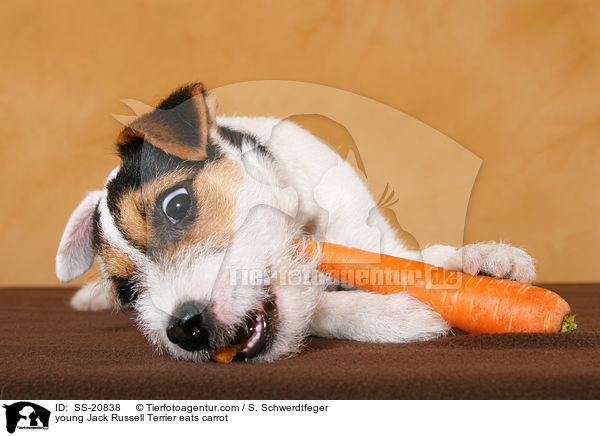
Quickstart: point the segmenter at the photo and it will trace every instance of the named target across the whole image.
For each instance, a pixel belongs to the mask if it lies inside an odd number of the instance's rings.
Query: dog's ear
[[[217,104],[216,97],[211,93],[199,82],[182,87],[174,92],[160,104],[157,108],[133,121],[121,134],[118,141],[119,144],[125,144],[136,138],[141,138],[169,154],[188,160],[197,161],[206,159],[207,155],[206,149],[216,129],[216,116]]]
[[[97,224],[95,217],[97,206],[104,191],[91,191],[87,195],[72,213],[67,224],[60,242],[56,258],[55,268],[57,277],[61,282],[66,283],[82,275],[92,266],[96,253],[95,233]]]

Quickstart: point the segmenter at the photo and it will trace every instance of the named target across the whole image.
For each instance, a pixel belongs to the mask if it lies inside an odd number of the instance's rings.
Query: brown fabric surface
[[[233,363],[228,365],[181,362],[156,354],[135,327],[130,314],[73,312],[66,304],[73,290],[61,289],[0,289],[0,387],[2,399],[556,399],[600,399],[600,285],[554,285],[549,287],[558,291],[570,303],[580,328],[569,335],[553,334],[457,335],[424,343],[404,344],[376,344],[311,338],[304,352],[292,358],[270,364]]]

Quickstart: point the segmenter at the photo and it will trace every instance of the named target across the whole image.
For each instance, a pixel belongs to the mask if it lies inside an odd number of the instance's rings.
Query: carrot
[[[554,332],[566,332],[577,328],[567,302],[554,292],[528,284],[485,276],[477,276],[436,267],[432,265],[386,255],[382,255],[334,244],[299,240],[297,244],[310,256],[321,255],[319,270],[338,280],[351,284],[363,290],[383,294],[406,292],[431,307],[453,326],[469,333]]]
[[[211,356],[213,359],[219,363],[225,363],[225,364],[229,363],[233,360],[237,353],[238,349],[234,347],[220,347],[213,352]]]

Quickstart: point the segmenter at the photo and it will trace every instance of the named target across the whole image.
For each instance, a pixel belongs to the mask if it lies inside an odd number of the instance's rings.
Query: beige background
[[[503,238],[528,249],[538,260],[540,281],[600,281],[600,269],[596,267],[600,233],[597,228],[600,200],[597,191],[600,163],[600,1],[429,1],[141,2],[5,2],[0,17],[0,107],[3,118],[0,127],[0,191],[3,209],[0,218],[0,285],[54,285],[53,258],[68,215],[87,190],[100,187],[109,170],[117,164],[112,145],[120,126],[110,114],[131,112],[119,101],[129,97],[153,104],[180,83],[199,80],[214,88],[244,81],[274,79],[314,83],[364,96],[414,117],[469,150],[483,161],[471,196],[464,229],[465,242]],[[410,127],[395,141],[356,142],[377,175],[390,156],[411,144]],[[456,233],[439,231],[446,221],[440,215],[419,211],[418,223],[409,226],[420,242],[453,242]],[[436,173],[410,188],[419,196],[435,195]],[[401,170],[385,176],[385,183],[402,184]],[[400,222],[404,228],[405,217],[397,210]]]

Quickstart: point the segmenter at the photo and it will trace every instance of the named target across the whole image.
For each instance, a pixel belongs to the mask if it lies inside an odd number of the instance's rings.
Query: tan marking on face
[[[132,280],[138,271],[134,263],[128,255],[122,251],[112,246],[105,240],[101,238],[99,250],[100,263],[103,271],[109,276],[128,280]],[[111,291],[110,296],[115,307],[122,307],[122,303],[117,294],[117,283],[111,280]],[[141,292],[139,288],[137,292]]]
[[[120,213],[119,220],[119,226],[125,237],[139,247],[146,247],[148,244],[148,236],[146,220],[146,207],[142,199],[139,191],[131,191],[123,195],[119,201],[119,209]]]
[[[100,246],[100,255],[102,259],[105,270],[111,276],[126,279],[130,279],[136,274],[136,268],[134,263],[128,255],[103,241]]]
[[[170,262],[177,261],[179,255],[187,252],[186,247],[202,245],[210,249],[223,249],[233,236],[235,228],[237,192],[243,180],[243,173],[237,164],[230,160],[223,158],[217,161],[207,163],[196,175],[192,182],[192,187],[196,205],[194,221],[186,228],[183,235],[172,243],[167,242],[162,248],[156,240],[152,217],[157,206],[156,199],[165,191],[184,181],[189,180],[194,174],[189,170],[180,170],[163,176],[142,188],[124,193],[119,201],[119,226],[126,237],[145,247],[150,247]],[[110,276],[126,279],[132,279],[139,273],[135,264],[127,254],[109,244],[101,238],[100,245],[100,256],[104,271]],[[112,293],[117,305],[121,304],[114,284]],[[136,292],[140,293],[144,290],[138,288]]]
[[[145,247],[156,246],[157,242],[155,236],[155,232],[149,219],[152,215],[156,204],[157,197],[164,191],[179,183],[191,178],[193,173],[188,170],[180,170],[162,176],[153,182],[138,189],[126,192],[121,197],[118,204],[120,215],[118,220],[119,226],[125,237],[139,247]]]
[[[236,193],[243,180],[242,172],[234,162],[225,158],[207,163],[197,174],[192,183],[196,205],[196,215],[193,223],[185,229],[184,235],[172,244],[167,242],[162,253],[171,258],[176,258],[177,252],[191,244],[210,244],[211,248],[220,249],[229,242],[235,229],[236,205]],[[188,170],[180,170],[165,175],[139,189],[124,193],[119,200],[119,225],[125,237],[140,247],[151,247],[155,250],[161,249],[151,218],[153,216],[157,197],[166,190],[190,178],[193,174]]]
[[[236,204],[237,192],[243,180],[243,175],[237,164],[230,160],[224,158],[208,164],[199,172],[192,185],[197,204],[196,218],[190,227],[186,228],[185,234],[165,251],[165,255],[172,258],[176,258],[178,252],[184,252],[187,246],[208,245],[213,249],[221,249],[227,245],[234,233],[235,227],[235,219],[237,215]]]
[[[237,164],[227,159],[222,159],[206,166],[198,175],[194,181],[193,185],[199,206],[197,217],[194,223],[183,242],[205,241],[210,238],[225,243],[230,239],[235,229],[236,207],[237,192],[243,181],[243,175]]]

